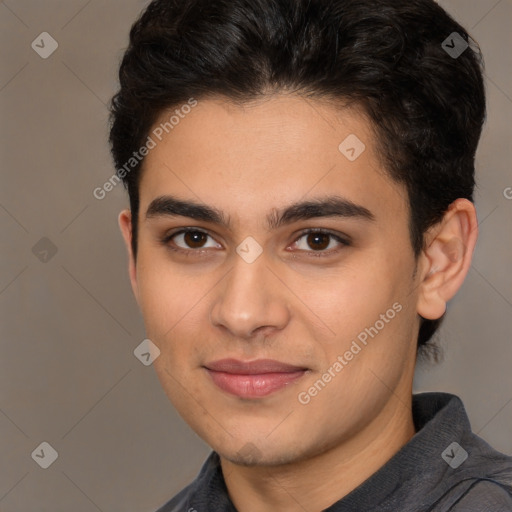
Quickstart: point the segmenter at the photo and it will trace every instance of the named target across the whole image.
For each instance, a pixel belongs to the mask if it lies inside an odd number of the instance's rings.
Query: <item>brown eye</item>
[[[331,256],[337,253],[342,249],[351,245],[350,241],[340,235],[323,230],[316,229],[310,230],[302,231],[302,235],[293,243],[293,248],[311,256]]]
[[[314,250],[323,250],[329,246],[331,235],[324,233],[310,233],[307,237],[307,245]]]
[[[191,254],[195,252],[199,253],[204,252],[200,249],[220,249],[223,247],[215,241],[207,232],[195,229],[185,229],[166,236],[162,240],[163,244],[173,250],[177,250]]]
[[[201,248],[206,242],[208,235],[202,232],[198,231],[189,231],[183,234],[183,239],[187,246],[191,248]]]

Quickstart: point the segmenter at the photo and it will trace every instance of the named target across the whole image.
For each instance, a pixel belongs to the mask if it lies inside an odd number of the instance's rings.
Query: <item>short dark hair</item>
[[[273,92],[294,92],[309,98],[325,99],[341,105],[356,104],[367,115],[377,136],[378,148],[386,171],[392,179],[406,186],[410,209],[409,227],[412,247],[417,258],[423,248],[425,231],[441,220],[449,205],[458,198],[473,200],[475,154],[485,116],[485,98],[482,54],[465,29],[432,0],[153,0],[131,28],[129,45],[123,57],[119,72],[120,89],[112,99],[110,144],[117,171],[128,190],[132,215],[132,250],[136,256],[141,159],[130,172],[118,172],[145,142],[152,127],[164,111],[185,103],[191,98],[222,97],[240,103],[255,100]],[[418,337],[418,348],[427,344],[444,318],[435,320],[422,319]],[[457,57],[445,50],[447,39],[449,47],[470,45]]]

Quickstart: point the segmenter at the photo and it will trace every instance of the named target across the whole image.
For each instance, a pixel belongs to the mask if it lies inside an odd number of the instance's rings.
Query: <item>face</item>
[[[137,261],[131,268],[132,285],[144,317],[147,335],[161,352],[153,364],[166,394],[187,423],[221,456],[238,463],[280,464],[309,458],[345,441],[400,405],[395,396],[411,394],[418,328],[416,266],[408,230],[409,214],[406,191],[383,172],[369,123],[360,112],[294,96],[278,95],[239,107],[217,98],[201,101],[147,154],[141,179]]]

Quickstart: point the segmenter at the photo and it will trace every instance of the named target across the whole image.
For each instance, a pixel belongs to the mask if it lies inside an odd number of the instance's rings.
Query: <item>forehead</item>
[[[367,118],[356,108],[337,108],[332,104],[316,100],[281,94],[239,105],[220,98],[198,100],[197,105],[172,124],[166,123],[179,106],[162,114],[150,133],[156,144],[146,157],[140,187],[140,206],[143,213],[155,198],[166,194],[212,205],[242,222],[245,214],[266,215],[270,210],[300,200],[336,193],[375,212],[386,211],[404,216],[408,207],[404,188],[390,179],[384,171],[377,153],[375,136]],[[160,141],[153,133],[160,134]]]

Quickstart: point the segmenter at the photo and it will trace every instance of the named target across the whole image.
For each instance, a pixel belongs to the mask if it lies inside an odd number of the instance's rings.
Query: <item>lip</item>
[[[224,391],[236,396],[244,398],[257,398],[267,396],[280,390],[304,375],[309,369],[269,359],[263,359],[252,361],[242,361],[234,359],[225,359],[208,363],[204,366],[216,386]]]

